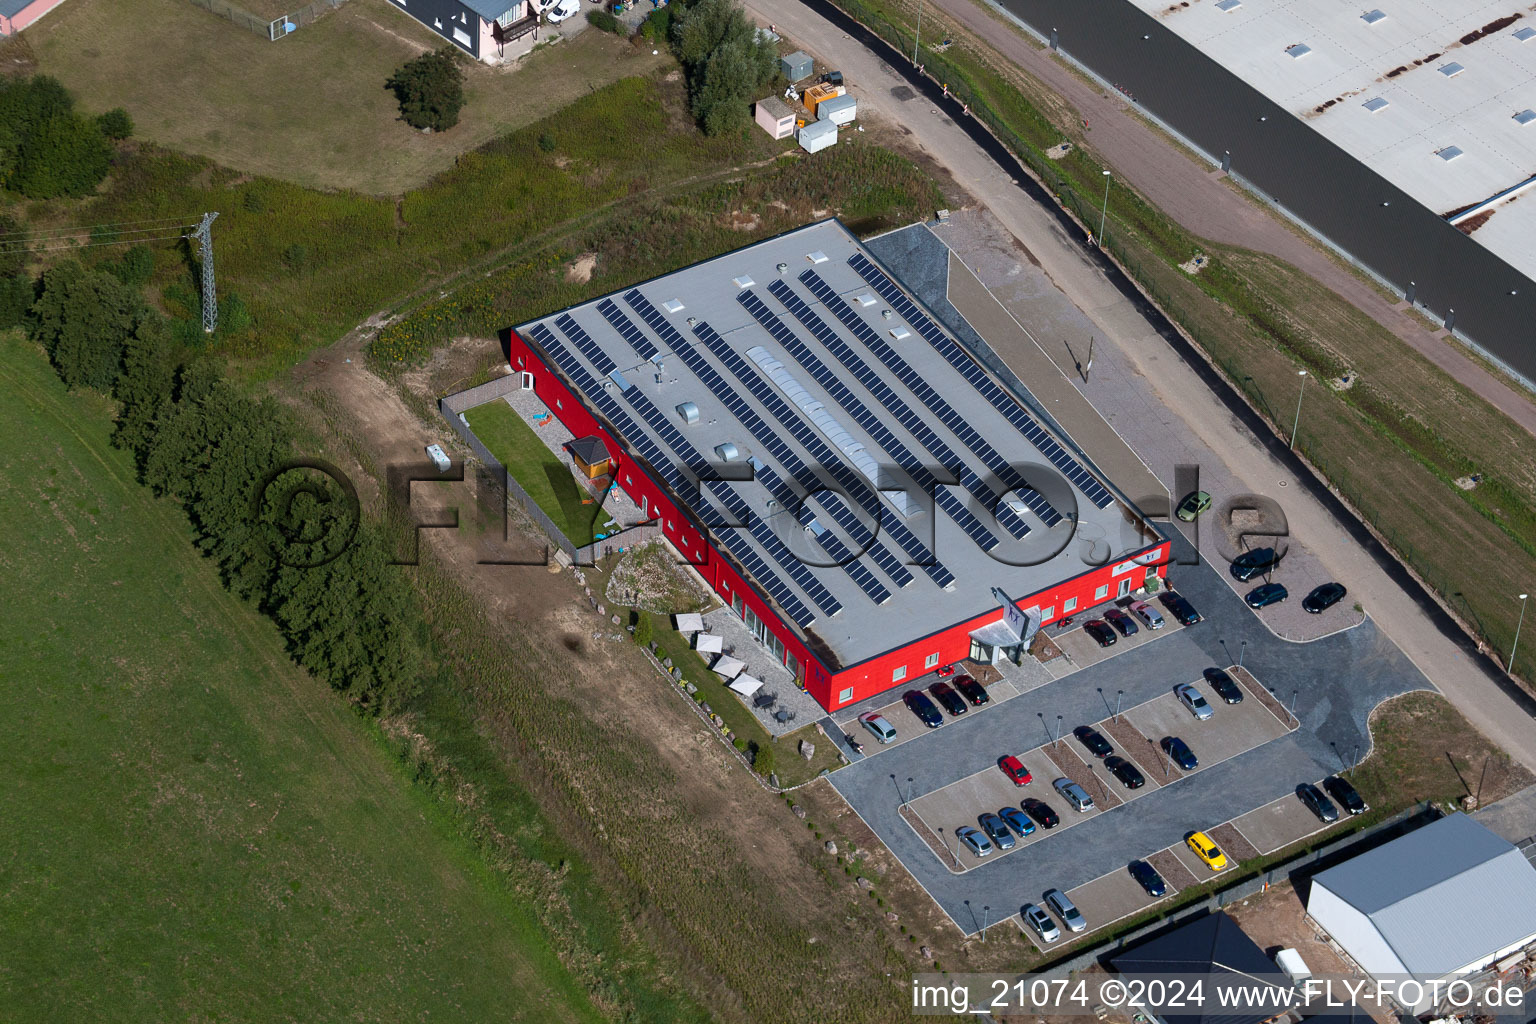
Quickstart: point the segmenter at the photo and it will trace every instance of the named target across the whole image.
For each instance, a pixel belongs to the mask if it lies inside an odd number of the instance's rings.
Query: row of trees
[[[697,0],[672,16],[671,31],[674,52],[683,66],[688,84],[692,113],[706,135],[719,135],[743,129],[750,123],[750,106],[777,74],[777,55],[771,43],[758,32],[735,0]]]
[[[223,378],[212,358],[193,356],[176,343],[165,317],[144,305],[137,289],[113,274],[68,261],[48,270],[41,280],[26,322],[67,384],[112,394],[120,404],[113,442],[132,453],[144,484],[184,503],[200,549],[216,563],[226,586],[273,618],[297,661],[360,705],[369,708],[396,707],[408,697],[418,676],[423,639],[412,624],[419,620],[409,582],[389,564],[382,538],[334,479],[291,465],[295,445],[284,415],[271,399],[251,400]]]
[[[110,168],[113,141],[128,137],[134,129],[129,115],[121,107],[94,118],[76,112],[72,98],[60,82],[48,75],[0,81],[0,185],[34,199],[85,195],[96,188]]]

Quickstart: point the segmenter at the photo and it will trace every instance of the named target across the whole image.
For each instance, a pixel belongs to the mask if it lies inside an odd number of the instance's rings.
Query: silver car
[[[1130,610],[1151,630],[1158,630],[1164,628],[1165,620],[1157,609],[1145,601],[1135,601],[1130,606]]]
[[[1021,909],[1021,916],[1026,923],[1044,943],[1056,942],[1060,937],[1060,930],[1048,914],[1038,906],[1032,903],[1026,903]]]
[[[1175,691],[1178,698],[1197,720],[1203,721],[1212,718],[1213,710],[1202,695],[1192,684],[1181,684]]]
[[[1052,888],[1044,893],[1043,897],[1048,906],[1058,915],[1069,930],[1073,933],[1083,931],[1086,927],[1086,921],[1082,914],[1061,890]]]
[[[882,716],[875,712],[868,712],[859,716],[859,720],[877,739],[883,745],[892,742],[897,738],[897,733],[893,726]]]
[[[977,828],[969,826],[960,826],[954,830],[957,837],[978,858],[986,857],[993,852],[993,844],[987,835]]]
[[[1080,786],[1068,778],[1063,777],[1055,780],[1053,784],[1057,792],[1073,806],[1078,812],[1086,812],[1094,809],[1095,805],[1091,796]]]

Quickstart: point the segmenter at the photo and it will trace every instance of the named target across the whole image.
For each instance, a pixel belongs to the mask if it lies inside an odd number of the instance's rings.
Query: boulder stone
[[[856,883],[859,888],[867,891],[875,888],[872,882],[863,876],[858,876],[856,879]]]
[[[803,739],[799,741],[798,750],[801,757],[808,761],[813,759],[815,752],[815,744],[809,741]]]
[[[801,805],[795,804],[791,808],[793,814],[798,818],[803,820],[807,817],[807,813]]]
[[[919,947],[920,956],[925,960],[930,961],[934,960],[934,954],[931,948],[925,945]]]
[[[891,911],[886,913],[885,918],[888,923],[893,924],[897,924],[899,920],[898,913]]]
[[[835,856],[838,852],[838,848],[836,842],[832,840],[828,840],[823,844],[827,854]]]

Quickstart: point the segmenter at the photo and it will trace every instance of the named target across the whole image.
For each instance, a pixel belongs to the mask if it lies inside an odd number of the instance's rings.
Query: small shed
[[[849,93],[824,100],[818,106],[818,119],[831,121],[839,125],[845,125],[855,121],[857,114],[857,99]]]
[[[791,82],[797,82],[810,76],[813,71],[813,59],[803,51],[797,51],[780,58],[781,68],[785,78]]]
[[[808,153],[816,153],[837,143],[837,124],[829,120],[818,120],[807,124],[798,131],[798,140],[802,149]]]
[[[611,455],[606,444],[600,437],[590,435],[570,441],[566,446],[579,471],[589,479],[597,479],[612,472]]]
[[[801,98],[803,103],[811,114],[813,118],[818,117],[818,105],[827,100],[844,94],[846,90],[843,86],[829,83],[819,83],[805,90]]]
[[[433,444],[426,447],[426,452],[440,473],[447,473],[451,468],[451,460],[442,447],[438,444]]]
[[[774,139],[783,139],[793,136],[795,129],[795,115],[785,103],[776,97],[768,97],[757,102],[755,108],[755,121]]]

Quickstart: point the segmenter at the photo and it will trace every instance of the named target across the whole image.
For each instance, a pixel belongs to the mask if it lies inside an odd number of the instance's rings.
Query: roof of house
[[[496,21],[518,4],[519,0],[459,0],[463,5],[483,18],[488,21]]]
[[[1269,1005],[1243,1006],[1243,1000],[1217,998],[1214,989],[1222,976],[1230,976],[1232,985],[1273,984],[1283,991],[1290,983],[1246,933],[1226,913],[1219,911],[1133,947],[1111,960],[1112,967],[1122,975],[1215,976],[1208,981],[1209,995],[1199,1002],[1191,1001],[1188,1013],[1162,1009],[1156,1016],[1166,1024],[1259,1024],[1283,1013],[1288,1008],[1278,1002]]]
[[[8,18],[14,17],[26,8],[36,2],[36,0],[0,0],[0,16]],[[54,0],[55,5],[62,0]]]
[[[756,106],[776,119],[782,119],[791,116],[793,112],[782,100],[775,96],[769,96],[757,101]]]
[[[611,425],[615,436],[712,531],[718,542],[835,672],[998,609],[993,587],[1021,600],[1114,561],[1126,565],[1161,539],[1065,437],[1059,440],[886,271],[842,224],[828,219],[520,326],[515,331]],[[727,484],[689,479],[710,463],[740,462],[752,479]],[[692,402],[698,415],[686,420],[675,410]],[[938,482],[949,469],[957,472],[955,485]]]
[[[1438,978],[1536,935],[1536,869],[1516,847],[1464,814],[1452,814],[1319,874],[1311,881],[1367,916],[1410,974]]]
[[[1355,5],[1326,0],[1223,0],[1219,3],[1169,4],[1167,0],[1132,0],[1146,12],[1436,213],[1443,214],[1482,202],[1536,174],[1536,119],[1520,116],[1536,105],[1536,19],[1524,6],[1500,0],[1372,0]],[[1536,204],[1526,201],[1497,204],[1474,238],[1527,275],[1536,276]]]
[[[567,448],[573,455],[587,465],[594,465],[610,458],[610,453],[606,443],[602,438],[594,435],[576,439],[568,443]]]

